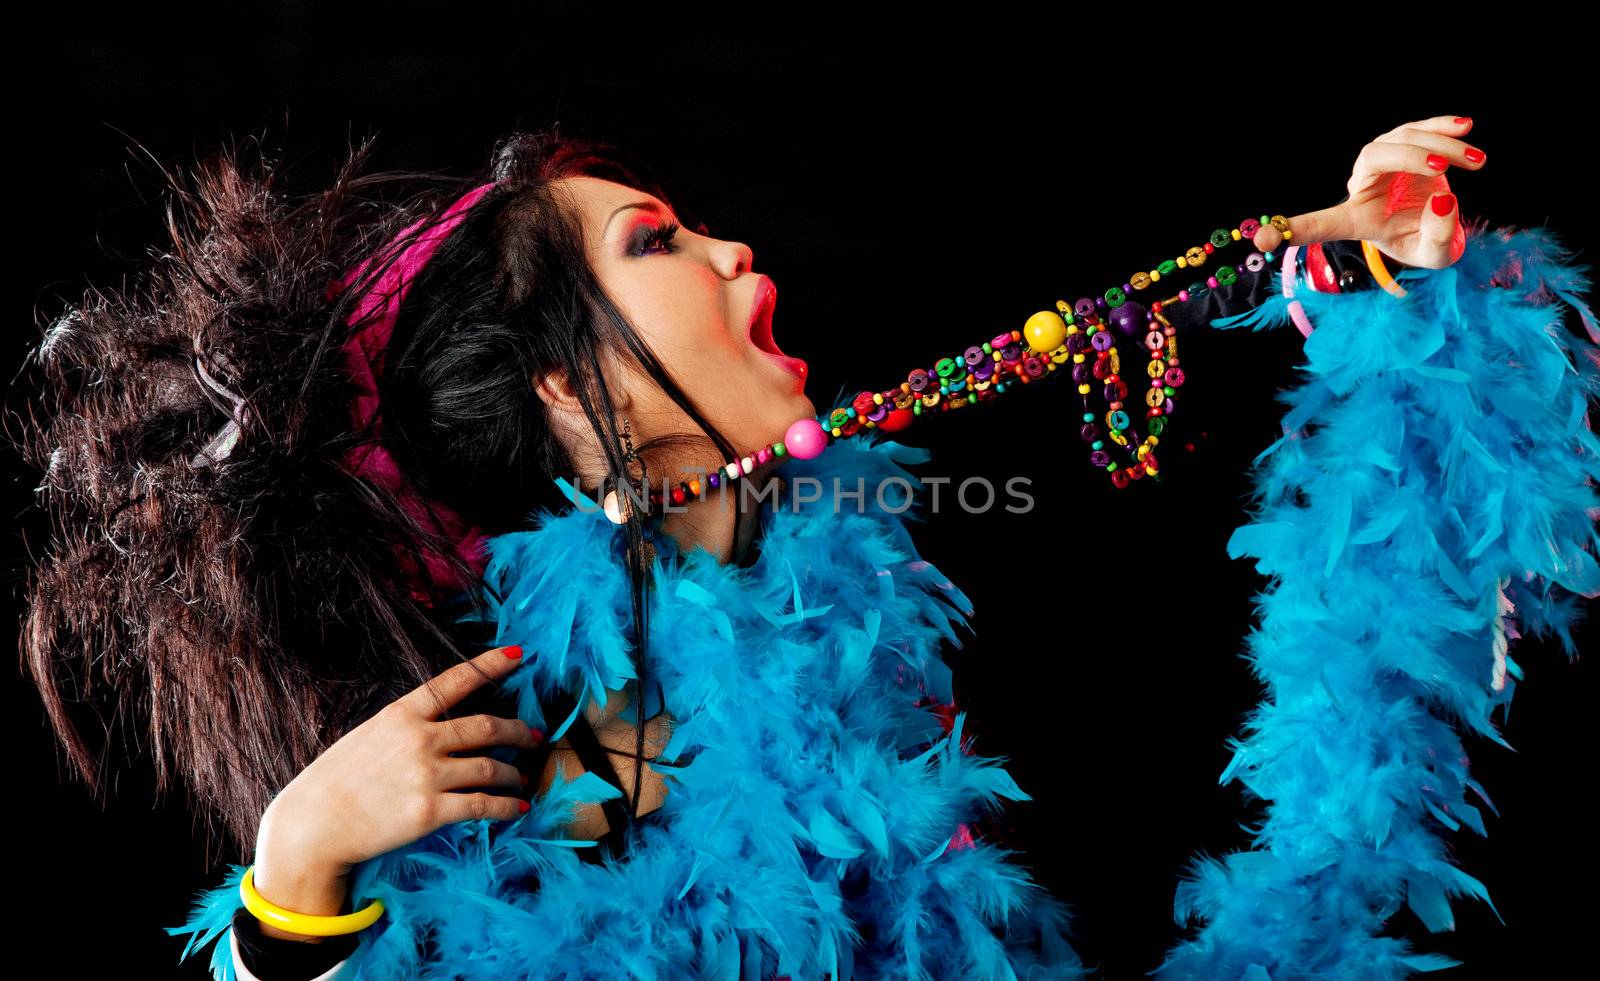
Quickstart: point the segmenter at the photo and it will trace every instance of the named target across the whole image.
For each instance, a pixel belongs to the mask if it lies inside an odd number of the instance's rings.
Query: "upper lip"
[[[777,294],[776,287],[771,278],[763,274],[759,276],[756,288],[756,292],[751,313],[747,323],[747,338],[754,340],[755,327],[765,317],[769,317],[775,305]]]

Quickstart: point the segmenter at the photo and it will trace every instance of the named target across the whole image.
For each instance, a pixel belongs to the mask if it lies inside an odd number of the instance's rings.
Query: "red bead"
[[[1215,252],[1215,247],[1208,240],[1203,246],[1205,252],[1209,255]]]
[[[914,413],[908,409],[895,409],[890,411],[883,421],[878,424],[878,428],[886,432],[898,432],[909,426],[914,420]]]
[[[675,505],[680,505],[684,503],[685,499],[685,491],[681,485],[672,489],[672,500]]]

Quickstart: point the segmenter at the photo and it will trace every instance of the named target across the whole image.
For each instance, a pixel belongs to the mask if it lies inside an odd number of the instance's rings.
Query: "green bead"
[[[1168,398],[1176,394],[1176,390],[1171,386],[1163,386],[1164,393]]]
[[[1126,301],[1126,296],[1120,287],[1112,287],[1105,292],[1104,297],[1110,307],[1114,308],[1119,306]]]
[[[948,379],[955,373],[955,363],[953,359],[948,357],[940,360],[936,365],[935,371],[940,378]]]
[[[772,449],[772,453],[776,456],[781,457],[787,454],[786,448],[781,441],[773,444]]]
[[[1175,260],[1166,260],[1159,264],[1157,268],[1163,277],[1167,277],[1173,275],[1179,268]]]
[[[1149,420],[1148,425],[1149,435],[1160,436],[1166,426],[1166,417],[1159,416]]]
[[[976,393],[971,393],[967,398],[967,403],[972,406],[978,402],[978,397]]]
[[[1229,229],[1219,228],[1212,233],[1210,237],[1210,242],[1214,247],[1219,248],[1225,247],[1232,242],[1232,234]]]
[[[912,408],[914,416],[921,416],[923,409],[922,404],[920,399],[919,399],[913,403]]]

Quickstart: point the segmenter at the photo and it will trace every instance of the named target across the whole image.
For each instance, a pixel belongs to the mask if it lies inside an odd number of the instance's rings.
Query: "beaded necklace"
[[[858,393],[850,402],[816,418],[804,418],[789,424],[782,440],[755,449],[699,477],[681,481],[670,489],[648,488],[648,511],[702,498],[784,455],[811,460],[835,443],[875,428],[891,434],[905,429],[922,416],[959,409],[989,401],[1018,386],[1048,379],[1068,362],[1083,405],[1079,436],[1090,446],[1089,464],[1108,473],[1114,487],[1123,488],[1147,475],[1159,479],[1160,465],[1154,451],[1176,406],[1175,393],[1188,381],[1178,358],[1176,330],[1163,311],[1238,280],[1240,268],[1260,274],[1277,256],[1253,250],[1240,265],[1221,264],[1214,273],[1165,298],[1146,305],[1130,298],[1186,270],[1200,270],[1217,251],[1239,242],[1250,243],[1261,226],[1271,224],[1288,242],[1293,236],[1285,215],[1278,214],[1244,219],[1235,228],[1216,228],[1206,241],[1095,296],[1032,314],[1020,329],[1004,332],[937,361],[931,368],[914,367],[896,388]],[[1124,406],[1130,389],[1122,374],[1116,334],[1130,339],[1141,334],[1148,355],[1145,435],[1140,439]],[[615,490],[607,495],[607,514],[620,521]],[[1128,459],[1125,465],[1115,461],[1109,443],[1121,447]],[[1102,417],[1090,401],[1095,393],[1106,404]]]

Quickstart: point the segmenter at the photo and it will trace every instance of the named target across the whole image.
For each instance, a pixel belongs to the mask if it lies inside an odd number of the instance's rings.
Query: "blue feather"
[[[881,511],[869,494],[867,508],[834,513],[827,496],[808,509],[763,511],[761,555],[750,569],[721,565],[701,548],[683,554],[662,538],[651,612],[651,665],[676,724],[656,768],[668,785],[665,802],[636,829],[629,852],[602,865],[581,862],[576,851],[596,843],[565,838],[562,828],[577,804],[622,795],[592,772],[568,781],[563,774],[517,821],[459,823],[356,867],[352,890],[385,901],[386,912],[350,959],[356,979],[536,976],[565,979],[795,976],[923,979],[942,976],[1076,978],[1084,969],[1067,941],[1067,911],[1000,848],[983,841],[951,851],[959,826],[1004,800],[1029,799],[997,759],[962,751],[962,718],[947,735],[922,698],[952,699],[940,643],[966,624],[967,597],[914,549],[904,515]],[[628,582],[615,556],[616,528],[575,498],[572,510],[536,516],[530,528],[491,539],[486,577],[505,599],[484,613],[502,643],[522,643],[529,656],[503,683],[527,720],[556,692],[596,696],[630,676]],[[818,460],[786,462],[794,476],[906,479],[902,464],[926,460],[926,452],[872,439],[841,443]],[[207,891],[182,931],[196,934],[185,954],[223,935],[239,899],[234,884]],[[557,739],[576,719],[576,709],[548,738]]]

